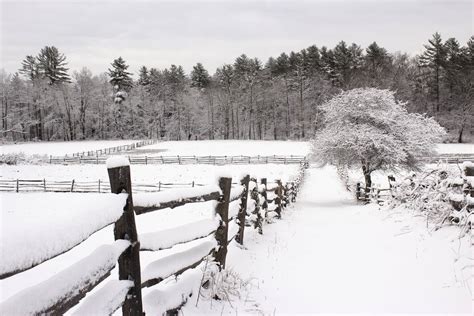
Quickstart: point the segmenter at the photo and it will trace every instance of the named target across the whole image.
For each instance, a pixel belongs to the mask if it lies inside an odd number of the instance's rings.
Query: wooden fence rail
[[[0,304],[0,314],[12,314],[20,309],[22,314],[61,314],[78,304],[76,313],[94,310],[112,313],[121,307],[123,315],[144,315],[144,302],[158,302],[161,291],[153,291],[153,286],[170,277],[178,284],[182,278],[186,281],[194,273],[202,273],[202,263],[213,260],[221,269],[225,268],[228,244],[234,239],[243,245],[245,228],[251,226],[256,209],[261,215],[259,224],[253,227],[262,227],[264,220],[271,220],[270,213],[276,213],[281,219],[282,210],[295,200],[300,186],[303,180],[306,164],[302,164],[296,178],[284,184],[279,180],[269,183],[265,179],[261,179],[259,188],[256,180],[247,175],[241,179],[236,185],[232,186],[232,179],[223,177],[219,179],[217,189],[198,188],[190,189],[200,193],[200,195],[189,192],[184,196],[166,201],[162,193],[143,193],[132,195],[133,188],[130,172],[130,166],[124,157],[121,165],[114,165],[108,169],[110,183],[108,187],[114,194],[127,193],[122,215],[114,223],[114,234],[115,244],[99,247],[90,257],[78,262],[44,282],[20,292]],[[154,232],[140,233],[135,222],[135,216],[145,213],[157,211],[166,207],[178,207],[188,203],[199,203],[215,199],[216,204],[213,218],[205,219],[173,228]],[[174,245],[193,241],[193,247],[163,256],[143,267],[140,263],[140,251],[154,252],[173,247]],[[171,308],[152,310],[149,314],[160,314],[164,312],[176,312],[189,297],[199,293],[192,293],[193,289],[178,285],[180,292],[176,300],[182,302]],[[69,274],[80,275],[77,281],[62,285],[59,289],[60,293],[55,293],[55,284]],[[101,306],[111,303],[106,301],[97,302],[93,295],[103,295],[107,291],[112,291],[114,306]],[[108,250],[109,246],[111,257],[105,257],[103,263],[97,261],[95,254]],[[109,274],[118,260],[118,280],[114,280]],[[84,300],[80,300],[94,288],[104,282],[108,282],[98,292],[89,294]],[[142,287],[152,287],[146,296],[142,297]],[[147,201],[148,206],[140,206],[141,198],[140,194],[145,195],[143,201]],[[36,304],[20,304],[34,297]],[[70,182],[71,187],[78,187],[79,182]],[[33,181],[32,183],[44,183],[44,181]],[[155,198],[157,203],[148,203]],[[249,196],[254,202],[249,204]],[[138,202],[134,206],[134,197]]]
[[[0,179],[0,192],[65,192],[88,193],[110,193],[110,188],[109,181],[99,179],[94,181],[60,180],[36,179]],[[186,183],[178,183],[162,182],[160,181],[156,183],[132,183],[132,192],[160,192],[165,190],[181,188],[192,188],[205,186],[205,184],[194,181]]]
[[[194,164],[222,165],[231,164],[239,164],[243,165],[248,164],[299,164],[308,160],[305,156],[290,155],[254,156],[178,156],[127,156],[131,164],[140,164],[144,165],[153,164],[179,164],[177,165]],[[52,164],[104,164],[108,157],[104,155],[100,156],[99,155],[93,156],[61,156],[60,157],[50,156],[48,162]]]

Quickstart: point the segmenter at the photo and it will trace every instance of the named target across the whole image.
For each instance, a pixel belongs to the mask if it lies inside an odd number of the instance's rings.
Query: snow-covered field
[[[436,149],[438,153],[443,154],[449,154],[453,153],[462,154],[474,154],[474,144],[470,143],[466,143],[464,144],[438,144]]]
[[[427,229],[425,220],[413,213],[381,209],[377,206],[356,204],[331,167],[318,168],[312,167],[309,171],[297,203],[283,213],[283,219],[263,227],[264,234],[260,235],[250,228],[246,228],[244,248],[231,244],[226,265],[243,280],[239,295],[218,301],[201,298],[198,304],[192,299],[183,309],[184,315],[200,314],[227,315],[291,315],[305,313],[339,313],[380,314],[385,313],[472,314],[472,247],[469,237],[459,238],[459,228],[446,227],[434,232]],[[96,232],[114,213],[111,207],[102,215],[101,210],[109,195],[70,193],[0,193],[1,215],[0,253],[2,258],[1,268],[12,260],[22,261],[55,256],[90,235],[83,243],[29,270],[0,281],[0,304],[24,289],[41,283],[89,255],[99,246],[113,243],[113,224]],[[218,174],[232,175],[235,183],[244,173],[259,178],[290,180],[296,173],[298,165],[215,165],[131,165],[132,181],[144,183],[166,182],[215,184]],[[165,142],[141,148],[134,153],[173,155],[304,155],[310,150],[307,142],[237,141],[190,141],[186,142]],[[213,211],[215,205],[212,201],[192,204],[137,216],[137,229],[144,243],[165,245],[165,239],[150,235],[156,232],[166,232],[173,235],[169,239],[177,238],[182,227],[205,230],[214,224]],[[106,165],[45,165],[0,166],[0,179],[98,180],[108,181]],[[205,239],[181,244],[158,252],[145,251],[141,253],[142,270],[148,275],[165,274],[164,264],[185,257],[188,250],[197,247],[206,252],[213,243]],[[162,295],[151,288],[144,291],[145,310],[158,311],[151,298]],[[441,152],[469,152],[471,145],[443,144],[438,147]],[[374,175],[385,188],[386,174]],[[96,149],[120,145],[98,142]],[[96,293],[106,286],[104,281],[90,293]],[[114,269],[107,280],[116,279],[118,269]],[[40,149],[32,149],[27,154],[42,154]],[[80,146],[63,153],[78,152]],[[68,312],[80,311],[79,306]],[[22,243],[26,245],[15,247],[15,243]]]
[[[424,218],[418,218],[410,212],[386,211],[375,205],[364,206],[356,203],[337,178],[335,170],[329,167],[321,169],[311,168],[297,202],[293,207],[283,213],[283,219],[265,227],[263,236],[249,230],[244,249],[234,246],[229,249],[228,268],[237,273],[245,286],[239,289],[240,298],[236,296],[220,301],[207,301],[201,299],[197,307],[188,303],[184,309],[184,315],[199,313],[218,315],[236,315],[251,314],[258,315],[343,314],[374,315],[387,314],[472,315],[472,250],[469,236],[459,239],[459,230],[455,227],[447,227],[435,232],[427,231]]]
[[[205,141],[175,141],[159,142],[153,145],[146,146],[139,148],[135,151],[137,154],[158,155],[175,155],[206,156],[210,155],[223,156],[232,156],[245,155],[249,156],[266,155],[307,155],[310,149],[309,142],[287,141],[257,141],[235,140],[207,140]]]
[[[26,155],[51,155],[56,156],[71,155],[76,152],[91,151],[112,147],[132,144],[137,142],[137,140],[102,140],[98,141],[81,141],[59,142],[36,142],[12,144],[2,144],[0,147],[0,154],[19,153],[23,153]]]

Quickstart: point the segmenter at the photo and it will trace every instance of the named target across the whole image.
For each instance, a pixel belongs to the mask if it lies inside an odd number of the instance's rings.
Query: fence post
[[[267,178],[263,178],[261,179],[261,183],[263,187],[263,189],[261,195],[263,196],[264,200],[262,204],[262,207],[265,211],[265,216],[266,218],[266,213],[268,208],[267,193]]]
[[[195,185],[195,181],[192,181],[192,187],[194,188]]]
[[[71,185],[70,193],[71,191],[72,193],[74,189],[74,185],[75,181],[73,178]]]
[[[245,222],[247,210],[248,189],[249,187],[250,175],[246,175],[245,177],[241,179],[241,184],[244,188],[241,196],[241,200],[239,212],[237,218],[238,218],[239,230],[236,239],[239,244],[243,245],[244,236]]]
[[[220,269],[224,269],[226,260],[228,239],[228,211],[229,207],[232,178],[221,177],[219,180],[219,186],[221,190],[222,194],[219,198],[215,211],[217,213],[215,214],[220,216],[220,224],[216,231],[215,235],[219,248],[214,254],[215,260],[220,265]]]
[[[122,239],[130,240],[131,246],[118,258],[119,274],[119,280],[132,280],[135,284],[130,290],[126,298],[122,307],[122,315],[130,315],[143,316],[141,285],[140,258],[139,255],[140,245],[136,228],[133,208],[132,189],[130,170],[130,165],[124,165],[112,168],[108,168],[108,172],[111,190],[112,193],[119,194],[123,192],[129,193],[124,207],[122,216],[116,221],[114,228],[114,234],[115,240]]]
[[[16,182],[16,191],[18,194],[19,190],[19,179],[17,179]]]
[[[161,181],[159,181],[158,192],[162,191],[161,190]]]
[[[45,177],[43,180],[44,192],[46,192],[46,182]]]
[[[278,187],[275,189],[275,193],[277,196],[275,200],[275,201],[277,205],[276,211],[279,219],[281,219],[282,206],[283,192],[282,184],[281,180],[277,180]]]
[[[356,187],[356,199],[357,201],[360,200],[360,190],[361,186],[360,182],[357,182]]]
[[[99,178],[98,183],[98,193],[101,193],[101,182]]]

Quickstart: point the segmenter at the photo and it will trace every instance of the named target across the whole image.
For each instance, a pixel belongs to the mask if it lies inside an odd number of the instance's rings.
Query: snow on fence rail
[[[148,193],[135,194],[132,200],[132,187],[129,164],[126,159],[121,159],[119,164],[108,164],[108,169],[111,192],[124,197],[123,210],[114,224],[114,244],[100,246],[88,256],[43,282],[20,291],[0,304],[0,315],[19,314],[61,314],[75,307],[74,314],[111,314],[121,307],[123,315],[159,314],[179,309],[192,294],[196,299],[203,273],[202,268],[203,262],[210,259],[215,261],[221,269],[225,268],[228,243],[235,239],[238,243],[243,244],[245,227],[252,226],[261,232],[264,221],[271,222],[273,217],[281,218],[281,212],[290,202],[294,202],[307,164],[301,164],[300,171],[296,179],[283,185],[281,181],[269,184],[262,178],[259,185],[257,179],[251,179],[248,174],[236,186],[232,187],[232,178],[220,177],[217,186],[198,187],[174,192]],[[198,203],[207,200],[215,200],[213,217],[165,230],[139,234],[135,221],[136,214],[157,211],[166,207],[179,207],[186,203]],[[140,262],[140,251],[157,252],[185,242],[189,247],[184,250],[173,252],[141,267]],[[109,274],[118,262],[118,280]],[[147,295],[142,298],[142,287],[154,287]],[[98,284],[104,284],[98,291],[91,292]],[[164,286],[160,285],[162,280],[168,280]],[[269,216],[273,212],[277,216]]]
[[[140,147],[151,145],[156,143],[157,142],[156,138],[151,140],[145,140],[138,142],[126,145],[122,145],[118,146],[105,148],[97,150],[79,152],[75,153],[72,154],[72,157],[84,157],[95,156],[120,153],[120,152],[125,151],[130,151]]]
[[[176,155],[178,156],[127,156],[131,164],[141,164],[145,165],[152,164],[206,164],[215,165],[238,164],[299,164],[307,160],[306,156],[287,155],[255,156],[182,156]],[[108,156],[92,155],[90,156],[59,156],[61,157],[49,156],[49,164],[103,164],[107,160]]]

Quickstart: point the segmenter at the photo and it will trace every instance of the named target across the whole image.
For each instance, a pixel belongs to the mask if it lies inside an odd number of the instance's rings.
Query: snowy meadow
[[[136,216],[136,227],[141,245],[140,258],[143,302],[144,312],[155,315],[180,306],[183,314],[246,314],[343,313],[452,313],[471,314],[472,271],[471,242],[469,235],[461,235],[459,226],[448,226],[435,230],[427,226],[426,218],[419,211],[373,203],[367,205],[355,202],[354,184],[364,178],[357,172],[349,174],[349,182],[344,182],[333,167],[312,165],[307,169],[295,203],[285,199],[280,213],[276,213],[278,191],[273,192],[276,180],[289,185],[302,169],[298,164],[182,165],[130,165],[132,183],[185,183],[189,185],[153,193],[133,193],[134,206],[161,209]],[[67,289],[83,286],[79,280],[88,280],[97,286],[62,312],[73,315],[87,315],[93,312],[122,314],[118,307],[134,284],[117,280],[118,268],[115,261],[128,245],[114,240],[113,222],[120,217],[126,196],[103,193],[4,192],[0,194],[2,208],[0,245],[2,256],[0,288],[0,310],[3,314],[21,315],[40,310],[47,311],[50,301],[63,302],[77,294]],[[246,155],[309,155],[310,146],[307,142],[271,141],[190,141],[186,142],[160,142],[121,154],[128,155]],[[44,179],[59,181],[109,181],[105,164],[25,164],[1,165],[1,179]],[[191,200],[196,196],[219,190],[218,181],[219,176],[233,177],[228,214],[229,219],[226,269],[221,271],[206,256],[218,247],[211,232],[220,227],[215,215],[216,200]],[[257,179],[250,182],[243,245],[236,240],[239,230],[240,180],[246,173]],[[69,154],[59,143],[48,143],[38,152],[30,144],[5,146],[5,153],[23,152],[32,155],[52,152]],[[438,144],[439,154],[469,153],[471,145]],[[87,141],[70,149],[94,150],[110,146],[110,142]],[[381,187],[388,187],[387,173],[374,173],[374,182]],[[252,189],[258,187],[259,200],[253,200]],[[170,208],[167,203],[181,200],[185,202]],[[78,267],[85,264],[91,267],[83,271]],[[265,190],[259,181],[267,178]],[[406,173],[397,173],[396,177],[407,177]],[[38,297],[27,304],[24,299]],[[175,267],[189,268],[178,272]],[[55,291],[43,292],[51,286]],[[124,141],[113,145],[128,144]]]

